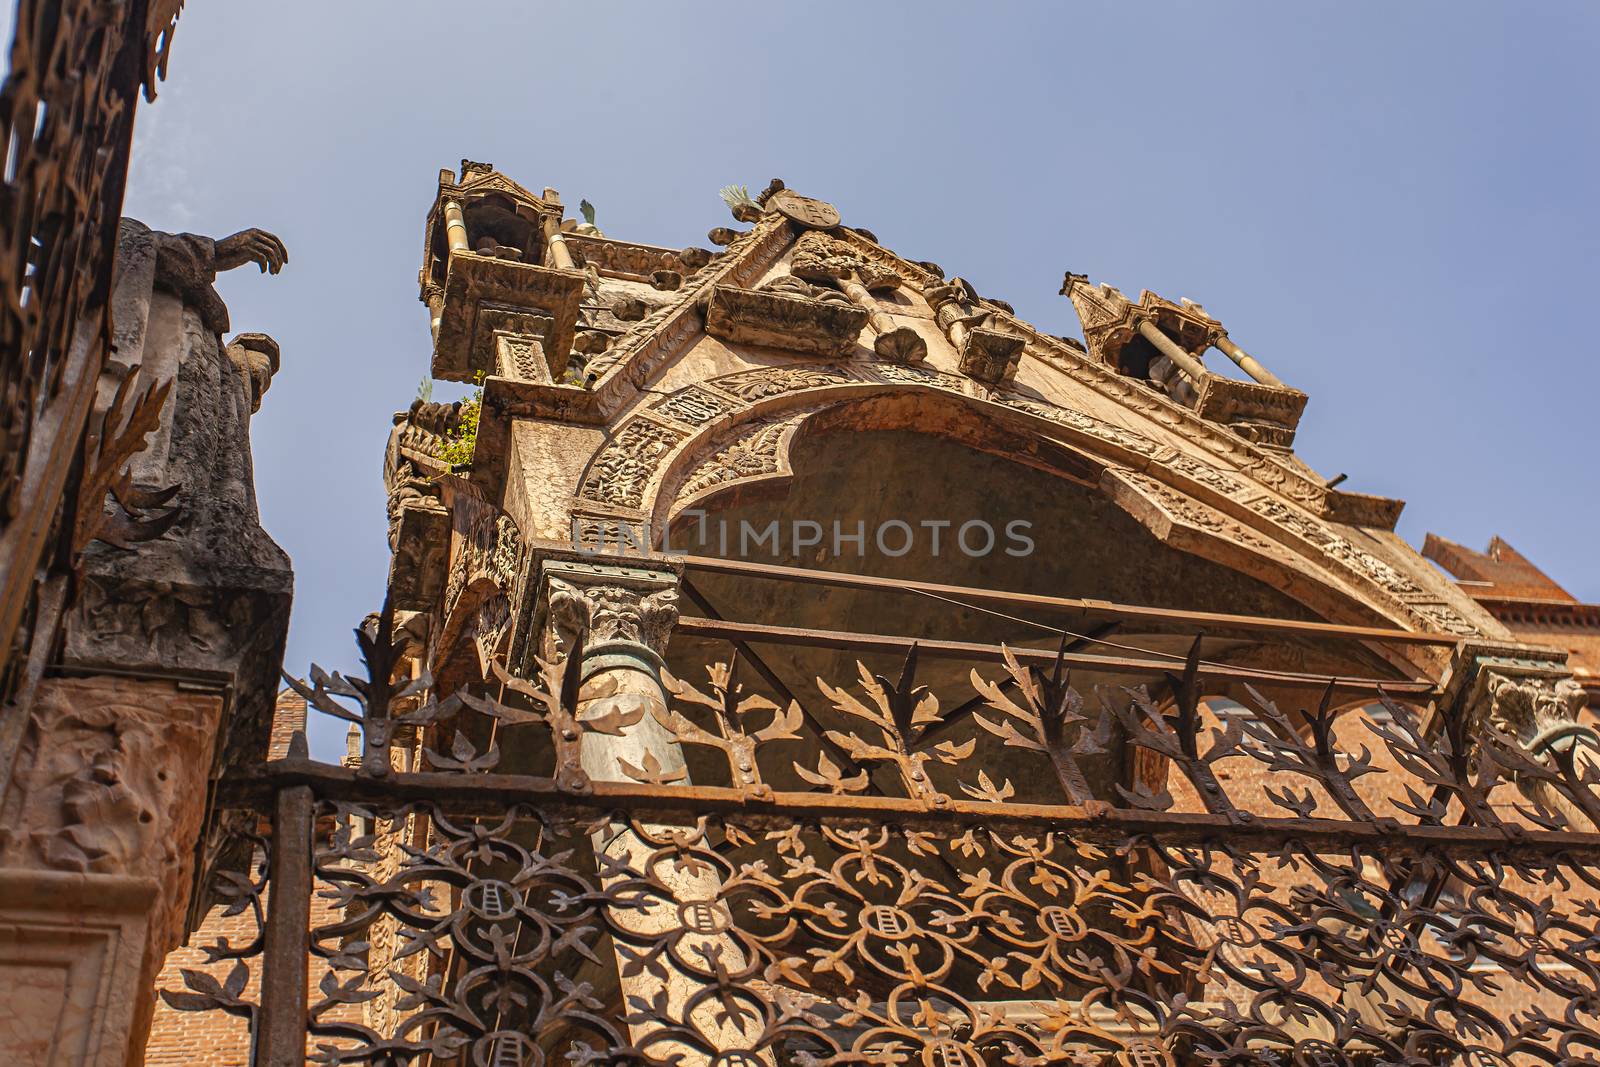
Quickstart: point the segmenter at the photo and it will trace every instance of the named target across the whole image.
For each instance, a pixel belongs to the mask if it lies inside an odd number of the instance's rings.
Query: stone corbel
[[[880,359],[893,363],[914,364],[923,362],[927,354],[926,341],[910,326],[898,326],[890,316],[881,310],[872,295],[873,291],[891,293],[903,284],[901,276],[893,270],[865,259],[848,246],[823,232],[814,230],[803,234],[796,244],[791,260],[791,274],[808,282],[836,285],[852,303],[868,313],[868,321],[875,334],[874,351]]]
[[[991,329],[984,325],[991,319],[991,312],[982,306],[976,293],[965,280],[957,278],[945,284],[930,287],[923,293],[935,315],[936,321],[958,354],[961,369],[968,377],[988,385],[996,385],[1015,376],[1026,341],[1022,337]]]
[[[996,385],[1015,377],[1026,342],[1023,337],[984,328],[978,328],[971,331],[960,351],[960,368],[968,377],[988,385]]]
[[[1287,449],[1292,447],[1298,425],[1307,401],[1307,394],[1285,386],[1242,381],[1207,373],[1200,385],[1194,411],[1202,418],[1228,426],[1241,437],[1268,448]]]

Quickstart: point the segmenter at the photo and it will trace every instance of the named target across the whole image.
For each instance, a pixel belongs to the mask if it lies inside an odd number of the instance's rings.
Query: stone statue
[[[264,333],[243,333],[224,346],[229,312],[213,285],[217,273],[251,263],[275,275],[288,258],[281,240],[255,228],[216,241],[199,235],[162,233],[125,218],[119,228],[112,303],[113,351],[99,382],[97,404],[105,412],[135,374],[145,386],[166,382],[159,425],[126,463],[126,486],[177,508],[176,520],[138,544],[91,541],[82,550],[76,598],[68,602],[55,674],[44,678],[21,724],[0,805],[0,873],[48,884],[55,878],[111,900],[130,883],[144,887],[122,904],[115,951],[72,942],[72,953],[104,962],[85,964],[90,992],[69,994],[92,1003],[95,988],[114,989],[119,999],[147,986],[161,959],[183,939],[194,887],[207,879],[197,869],[218,855],[200,840],[213,777],[265,757],[286,635],[292,580],[289,558],[259,525],[248,426],[280,363],[279,345]],[[49,895],[35,891],[40,932],[82,922],[79,914],[54,915]],[[108,506],[86,497],[83,507]]]
[[[193,234],[168,234],[150,230],[135,220],[124,219],[119,234],[119,253],[132,240],[136,242],[146,234],[156,250],[153,281],[155,286],[175,294],[188,306],[194,308],[208,328],[219,335],[229,329],[228,311],[213,286],[216,274],[253,262],[264,273],[278,274],[287,261],[287,252],[281,240],[269,232],[253,228],[216,240]]]
[[[288,255],[277,236],[253,227],[218,240],[199,235],[162,233],[128,218],[119,227],[116,284],[113,292],[114,352],[100,386],[102,404],[126,376],[136,373],[144,382],[171,382],[158,428],[128,466],[134,487],[155,492],[175,486],[180,517],[164,535],[129,551],[96,542],[83,553],[83,593],[67,626],[62,660],[75,670],[170,675],[200,670],[234,678],[238,702],[224,747],[242,752],[271,718],[292,582],[289,558],[260,525],[248,428],[281,363],[278,343],[264,333],[243,332],[225,344],[222,336],[230,327],[228,310],[213,286],[217,273],[253,263],[263,274],[278,274]]]

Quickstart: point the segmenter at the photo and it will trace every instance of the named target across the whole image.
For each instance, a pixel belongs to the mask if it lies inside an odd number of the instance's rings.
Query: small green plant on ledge
[[[453,470],[470,467],[474,455],[483,395],[482,383],[485,376],[482,370],[475,372],[473,381],[479,386],[472,395],[460,404],[458,425],[446,438],[440,450],[440,459]]]

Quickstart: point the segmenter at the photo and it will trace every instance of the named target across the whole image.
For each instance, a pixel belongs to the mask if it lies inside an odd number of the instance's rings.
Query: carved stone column
[[[1138,332],[1187,376],[1194,386],[1198,387],[1208,374],[1202,363],[1191,355],[1164,333],[1150,319],[1141,319],[1138,324]]]
[[[975,291],[964,279],[956,278],[945,284],[930,287],[923,292],[939,325],[958,354],[962,372],[977,381],[992,386],[1014,378],[1025,344],[1024,338],[985,327],[992,314],[980,305]]]
[[[551,214],[543,217],[542,230],[549,252],[550,265],[559,270],[575,270],[575,262],[563,236],[558,218]]]
[[[656,706],[664,709],[667,697],[661,682],[662,654],[677,616],[677,578],[671,572],[644,568],[547,561],[542,568],[551,631],[567,653],[583,655],[579,719],[591,719],[615,713],[627,724],[618,735],[586,733],[580,751],[584,770],[596,781],[630,781],[618,762],[624,760],[639,768],[650,754],[669,772],[685,771],[682,751],[675,738],[650,713]]]
[[[547,653],[558,639],[567,654],[583,656],[578,721],[607,720],[607,732],[584,731],[579,754],[584,770],[596,781],[633,782],[623,764],[688,786],[688,774],[681,745],[656,717],[668,699],[660,677],[666,645],[677,619],[677,577],[669,570],[546,560],[541,573],[547,623]],[[646,941],[681,929],[684,952],[719,954],[731,972],[746,965],[737,942],[725,933],[732,919],[720,901],[720,878],[709,866],[688,869],[666,859],[653,867],[672,894],[642,907],[615,908],[612,922]],[[669,964],[664,980],[645,968],[619,977],[623,1004],[651,1003],[665,990],[668,1016],[693,1026],[716,1049],[733,1052],[749,1050],[756,1034],[742,1031],[753,1019],[719,1019],[716,998],[708,998],[685,1020],[683,1007],[704,984]],[[594,848],[620,868],[645,873],[659,848],[646,838],[661,838],[684,828],[618,820],[595,834]],[[678,1058],[679,1067],[703,1067],[711,1061],[701,1050],[657,1036],[646,1052],[659,1060]],[[661,1031],[657,1023],[631,1029],[634,1042]],[[750,1059],[772,1064],[770,1052],[750,1052]],[[628,879],[618,874],[605,882],[609,886]],[[619,974],[629,961],[618,953]]]
[[[447,242],[450,251],[467,251],[470,247],[461,204],[458,200],[451,199],[445,201],[443,210],[445,221]]]
[[[1229,358],[1257,382],[1266,385],[1279,388],[1286,388],[1283,382],[1274,375],[1257,360],[1242,349],[1224,332],[1215,338],[1213,343],[1216,348]]]

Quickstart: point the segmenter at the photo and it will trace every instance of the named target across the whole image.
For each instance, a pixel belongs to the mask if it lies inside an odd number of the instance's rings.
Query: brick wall
[[[151,1067],[248,1067],[250,1052],[247,1020],[219,1011],[180,1011],[158,1000],[143,1064]],[[259,933],[252,909],[235,916],[224,916],[225,904],[214,908],[184,946],[169,954],[158,977],[156,988],[180,992],[188,990],[181,972],[185,969],[204,971],[222,982],[234,966],[231,960],[208,965],[202,948],[225,938],[235,947],[246,945]],[[343,916],[314,891],[311,908],[311,927],[336,922]],[[322,998],[318,986],[329,970],[326,961],[314,956],[309,960],[308,993],[311,1004]],[[246,961],[250,973],[243,999],[259,1004],[260,957]],[[341,1021],[362,1022],[361,1005],[345,1005],[336,1014]]]

